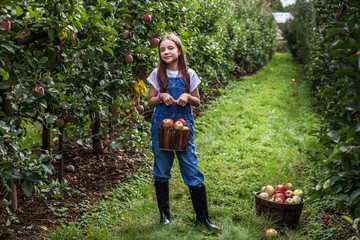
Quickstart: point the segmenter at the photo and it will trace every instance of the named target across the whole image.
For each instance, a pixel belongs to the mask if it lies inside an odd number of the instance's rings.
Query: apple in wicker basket
[[[166,120],[165,118],[162,122],[162,127],[165,128],[171,128],[173,124],[173,120],[168,118]]]
[[[182,122],[178,121],[177,121],[173,124],[173,128],[176,129],[183,129],[184,126]]]

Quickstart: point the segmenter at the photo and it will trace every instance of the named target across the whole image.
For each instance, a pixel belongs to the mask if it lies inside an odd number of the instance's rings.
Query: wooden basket
[[[159,147],[161,150],[170,151],[186,151],[188,148],[192,125],[190,125],[190,128],[186,129],[179,129],[165,128],[161,127],[158,122],[158,131],[159,143]]]
[[[255,193],[256,211],[257,216],[268,215],[272,218],[278,220],[279,225],[286,225],[290,227],[297,227],[304,203],[304,199],[302,199],[302,202],[298,204],[293,204],[277,203],[257,197],[260,192]]]

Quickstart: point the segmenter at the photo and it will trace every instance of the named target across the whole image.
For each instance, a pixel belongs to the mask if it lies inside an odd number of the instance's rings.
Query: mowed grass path
[[[172,220],[170,226],[160,227],[158,223],[159,217],[153,184],[150,176],[136,176],[133,184],[123,186],[108,193],[107,199],[94,206],[81,223],[72,223],[59,229],[52,235],[51,239],[199,239],[258,239],[265,236],[265,229],[276,228],[280,234],[279,239],[310,239],[303,230],[306,226],[302,218],[298,229],[293,230],[276,226],[272,221],[255,216],[254,194],[267,184],[276,185],[291,182],[298,188],[307,189],[307,179],[311,166],[305,152],[319,150],[317,139],[309,135],[309,130],[319,128],[319,119],[312,111],[309,87],[302,79],[299,69],[292,62],[292,57],[288,54],[276,54],[270,63],[253,76],[245,77],[229,86],[228,90],[222,91],[222,95],[195,123],[197,128],[196,141],[200,170],[204,173],[208,194],[210,217],[215,224],[221,227],[221,231],[210,231],[203,227],[194,225],[195,216],[187,187],[182,181],[177,162],[175,162],[170,183],[170,204]],[[306,207],[302,215],[303,219],[312,210]]]

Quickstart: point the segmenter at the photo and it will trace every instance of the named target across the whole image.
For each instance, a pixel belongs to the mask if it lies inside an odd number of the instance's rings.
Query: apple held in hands
[[[173,124],[173,120],[168,118],[166,120],[165,118],[162,122],[162,127],[167,128],[171,128]]]

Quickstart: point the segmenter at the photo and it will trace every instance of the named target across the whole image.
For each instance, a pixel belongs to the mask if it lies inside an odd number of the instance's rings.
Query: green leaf
[[[42,57],[39,61],[39,64],[43,64],[47,62],[48,61],[48,57],[44,57],[46,56]]]
[[[34,18],[35,15],[33,11],[31,10],[33,9],[27,8],[31,18]]]
[[[9,74],[2,68],[0,68],[0,74],[3,78],[4,80],[8,80],[9,78]]]
[[[111,48],[104,46],[100,48],[102,48],[102,49],[107,51],[108,52],[113,56],[114,56],[113,50]]]
[[[348,87],[346,95],[350,95],[356,92],[359,92],[360,90],[360,81],[356,81],[358,82],[354,82]]]
[[[15,50],[9,45],[5,44],[1,44],[1,47],[5,48],[5,49],[14,54],[15,54]]]
[[[57,11],[60,13],[64,11],[64,7],[61,3],[57,3],[56,6]]]
[[[23,11],[23,9],[21,7],[17,6],[15,8],[17,16],[18,16],[22,15]]]
[[[344,29],[342,28],[333,28],[329,29],[329,30],[325,39],[323,40],[326,42],[327,42],[333,38],[334,36],[338,35],[343,32],[344,32]]]
[[[26,180],[22,183],[22,186],[21,184],[22,189],[27,197],[29,197],[31,195],[32,191],[32,185],[33,187],[32,183]]]
[[[354,201],[356,198],[360,196],[360,188],[358,188],[358,189],[351,193],[350,197],[350,201]]]

